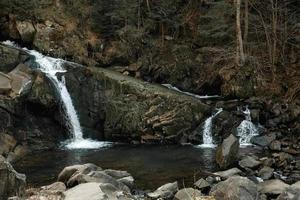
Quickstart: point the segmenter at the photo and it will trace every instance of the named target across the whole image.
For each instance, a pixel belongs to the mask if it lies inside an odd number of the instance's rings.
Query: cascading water
[[[49,78],[55,87],[60,97],[60,100],[62,104],[62,108],[63,108],[68,130],[73,139],[70,142],[66,143],[66,147],[70,149],[94,149],[103,147],[111,145],[107,142],[94,141],[90,139],[84,139],[78,116],[75,109],[70,95],[67,89],[65,82],[64,75],[60,81],[56,75],[58,73],[62,73],[66,72],[63,66],[65,61],[61,59],[57,59],[42,55],[42,54],[34,50],[28,50],[24,48],[24,50],[34,57],[39,69]],[[3,44],[9,45],[19,49],[19,47],[14,43],[6,40]]]
[[[216,113],[213,114],[213,115],[206,119],[206,120],[203,126],[203,144],[199,145],[199,147],[208,148],[214,148],[216,146],[213,142],[212,131],[212,124],[213,118],[215,118],[218,114],[222,112],[223,110],[222,108],[218,108]]]
[[[188,92],[183,91],[174,86],[173,86],[170,84],[163,84],[161,85],[169,89],[176,91],[180,93],[186,94],[186,95],[194,97],[200,99],[207,99],[214,98],[218,98],[221,96],[215,95],[210,95],[212,96],[206,95],[203,96],[195,94]]]
[[[244,146],[251,145],[251,143],[250,141],[252,137],[258,135],[259,133],[258,129],[253,123],[252,124],[251,113],[248,107],[246,107],[246,108],[243,112],[245,116],[245,120],[243,120],[239,126],[237,128],[237,136],[241,137],[240,138],[240,145]]]

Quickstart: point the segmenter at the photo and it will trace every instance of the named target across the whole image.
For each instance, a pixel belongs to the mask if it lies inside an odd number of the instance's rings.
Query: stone
[[[215,197],[216,199],[229,200],[255,200],[257,199],[259,195],[258,190],[256,184],[252,181],[245,177],[237,176],[233,176],[224,181],[221,182],[212,187],[210,194],[211,195]]]
[[[1,60],[0,67],[0,71],[6,73],[7,73],[14,69],[17,65],[28,58],[28,56],[27,54],[12,47],[1,44],[0,45],[0,62]]]
[[[260,193],[276,195],[278,195],[282,193],[291,186],[289,186],[289,185],[280,180],[276,179],[271,179],[273,180],[268,180],[264,182],[258,184],[258,189]]]
[[[203,196],[201,192],[199,190],[192,188],[184,188],[180,190],[175,194],[175,196],[173,200],[187,200],[191,199],[194,200],[194,199],[196,200],[200,198],[202,196]]]
[[[112,185],[120,190],[127,191],[125,192],[130,192],[130,189],[125,185],[121,182],[119,182],[115,179],[107,174],[103,171],[91,171],[91,172],[84,174],[86,173],[77,173],[72,176],[68,181],[66,185],[69,187],[74,187],[74,186],[79,184],[91,182],[102,183],[107,183]]]
[[[207,188],[211,186],[210,183],[209,183],[204,179],[202,178],[200,179],[194,183],[194,186],[199,189],[201,190]]]
[[[126,177],[131,176],[127,171],[123,171],[108,169],[104,170],[105,173],[114,178],[118,179]]]
[[[94,170],[96,170],[99,168],[96,165],[92,164],[85,164],[83,165],[75,165],[66,167],[62,170],[58,176],[58,181],[62,182],[66,184],[73,175],[78,174],[86,173],[86,174]]]
[[[14,137],[5,133],[0,133],[0,155],[7,156],[9,152],[11,152],[14,148],[16,146],[17,142]]]
[[[42,188],[40,189],[47,190],[58,191],[62,192],[66,191],[66,185],[62,182],[56,182],[49,185],[40,187]]]
[[[11,81],[12,90],[15,95],[19,95],[22,93],[24,93],[30,90],[32,85],[32,77],[30,69],[25,65],[23,64],[19,64],[15,69],[8,74],[11,78],[12,82]]]
[[[31,44],[33,42],[36,31],[36,30],[32,23],[27,21],[17,21],[16,23],[16,27],[20,35],[23,42]]]
[[[266,166],[265,166],[259,170],[258,175],[258,176],[264,180],[266,180],[270,179],[273,175],[274,169],[270,167]]]
[[[86,183],[78,185],[64,192],[65,198],[65,200],[109,200],[106,194],[102,191],[100,187],[100,183],[96,183],[92,182],[90,183]]]
[[[10,92],[12,88],[11,83],[11,78],[7,75],[1,72],[0,73],[0,94],[6,94]]]
[[[127,200],[136,200],[130,193],[118,190],[117,188],[110,184],[107,184],[101,183],[99,186],[101,189],[106,195],[108,200],[120,200],[118,199]]]
[[[223,179],[226,179],[235,175],[239,175],[243,172],[237,168],[233,168],[225,171],[221,171],[213,173],[215,175],[219,176]]]
[[[277,140],[274,141],[273,140],[269,146],[270,149],[276,151],[280,151],[281,149],[281,142]]]
[[[248,168],[252,169],[258,167],[261,163],[260,161],[255,158],[251,156],[248,156],[244,157],[241,161],[240,159],[239,164],[242,168],[246,169]]]
[[[122,183],[129,187],[131,190],[134,186],[134,178],[131,176],[126,176],[128,177],[124,177],[117,180],[117,181]]]
[[[147,194],[148,197],[155,199],[161,198],[164,199],[169,199],[173,198],[175,194],[178,190],[178,183],[176,182],[172,182],[174,183],[168,183],[160,187],[156,190],[153,192]]]
[[[269,145],[272,141],[276,139],[276,134],[270,134],[266,135],[260,136],[255,136],[251,138],[251,143],[264,147]]]
[[[26,177],[24,174],[20,174],[15,171],[11,165],[11,164],[6,161],[5,158],[0,155],[0,199],[6,199],[9,197],[14,196],[18,196],[22,197],[25,193]]]
[[[226,138],[218,148],[217,150],[216,157],[216,161],[220,168],[226,168],[233,164],[236,160],[238,155],[239,149],[239,141],[235,136],[231,134],[230,136]]]

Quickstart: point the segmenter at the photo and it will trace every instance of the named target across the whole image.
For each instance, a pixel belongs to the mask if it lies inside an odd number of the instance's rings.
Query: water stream
[[[259,133],[258,129],[255,124],[252,123],[251,114],[251,112],[247,106],[246,108],[243,112],[245,116],[245,120],[243,120],[237,128],[237,136],[241,137],[240,138],[240,145],[243,146],[252,145],[250,141],[252,137],[258,135]]]
[[[216,108],[217,112],[213,114],[213,115],[206,119],[206,120],[203,126],[203,144],[199,145],[199,147],[208,148],[213,148],[217,146],[213,143],[212,130],[213,124],[213,120],[217,115],[223,111],[223,109],[221,108]]]

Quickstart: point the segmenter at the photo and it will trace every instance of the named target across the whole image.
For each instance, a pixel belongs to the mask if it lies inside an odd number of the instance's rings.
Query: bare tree
[[[245,58],[243,42],[241,27],[241,0],[236,0],[236,30],[237,48],[237,52],[236,59],[237,65],[242,66],[245,64]]]

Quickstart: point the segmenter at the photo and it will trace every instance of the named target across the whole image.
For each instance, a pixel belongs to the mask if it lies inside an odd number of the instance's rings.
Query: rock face
[[[254,182],[251,181],[245,177],[235,176],[229,178],[225,181],[221,182],[214,186],[211,190],[210,195],[214,196],[217,200],[221,199],[224,200],[254,200],[258,199],[259,195],[257,188],[257,187]]]
[[[71,95],[75,97],[74,102],[75,106],[78,110],[82,126],[96,133],[92,136],[102,139],[115,140],[138,140],[145,143],[179,143],[181,137],[191,133],[204,119],[210,108],[197,99],[181,94],[160,86],[154,85],[104,69],[94,68],[77,68],[66,75],[66,82]]]
[[[6,199],[11,196],[20,196],[24,195],[25,189],[26,179],[25,175],[17,173],[9,163],[0,155],[0,199]]]
[[[238,155],[239,147],[239,141],[235,136],[231,134],[230,136],[226,138],[218,148],[217,150],[216,157],[216,161],[221,168],[226,168],[233,164],[236,160]]]

